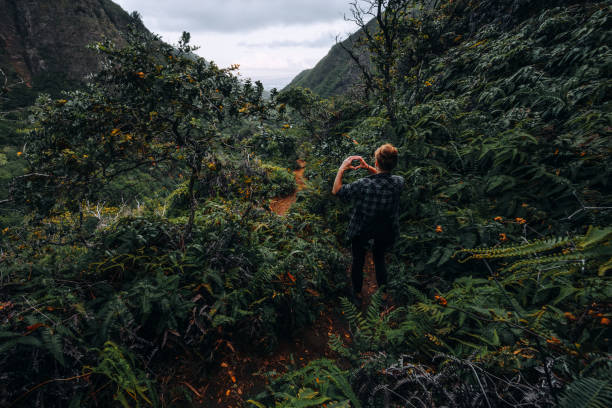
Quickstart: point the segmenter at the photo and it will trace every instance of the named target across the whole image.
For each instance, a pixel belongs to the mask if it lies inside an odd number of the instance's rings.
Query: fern
[[[363,316],[362,312],[358,310],[358,309],[347,297],[341,297],[340,302],[343,316],[345,317],[351,326],[358,328],[366,327],[367,325],[366,321]]]
[[[311,362],[303,368],[289,372],[273,382],[272,389],[280,389],[272,394],[277,401],[275,407],[305,407],[318,406],[325,402],[331,402],[337,407],[348,407],[348,401],[353,408],[361,408],[361,403],[354,392],[348,379],[348,372],[339,369],[333,361],[326,359],[320,359]],[[259,407],[266,407],[261,402],[250,400],[249,402]],[[289,391],[298,388],[296,395]]]
[[[472,259],[490,259],[535,256],[534,258],[518,260],[514,262],[502,271],[508,273],[538,265],[571,262],[585,262],[592,259],[612,256],[612,247],[609,242],[612,235],[612,228],[589,227],[587,233],[583,236],[572,238],[561,238],[557,237],[544,239],[521,245],[515,245],[498,248],[461,249],[452,256],[462,253],[472,254],[459,262],[465,262]],[[560,247],[572,245],[572,249],[566,249],[561,253],[546,254]]]
[[[331,333],[329,339],[328,344],[331,350],[337,353],[341,356],[345,358],[352,357],[349,349],[339,335]]]
[[[124,408],[128,408],[131,406],[130,401],[135,401],[137,407],[141,406],[141,400],[152,406],[156,405],[155,392],[151,385],[142,372],[133,368],[134,364],[130,356],[123,352],[115,343],[109,341],[104,344],[104,348],[98,352],[100,361],[96,367],[84,367],[94,373],[99,374],[104,376],[111,380],[116,386],[116,393],[114,397]]]
[[[510,257],[525,256],[550,250],[566,245],[572,241],[568,238],[550,238],[535,241],[527,244],[507,246],[499,248],[487,248],[463,249],[456,252],[453,256],[454,257],[459,254],[464,253],[473,254],[468,257],[459,261],[462,263],[472,259],[489,259]]]
[[[560,403],[560,407],[565,408],[607,408],[612,406],[612,371],[609,370],[607,378],[602,379],[589,377],[576,380],[570,384],[564,392]]]

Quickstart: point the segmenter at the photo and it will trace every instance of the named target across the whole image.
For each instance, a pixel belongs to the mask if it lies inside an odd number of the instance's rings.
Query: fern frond
[[[345,318],[346,318],[350,325],[357,328],[361,328],[366,326],[366,322],[361,311],[359,311],[355,305],[349,301],[346,297],[342,297],[340,300],[342,311]]]
[[[525,256],[547,251],[569,244],[572,240],[569,238],[555,237],[534,241],[530,243],[519,245],[514,245],[496,248],[486,248],[464,249],[455,252],[452,257],[454,257],[462,253],[468,253],[472,255],[458,262],[462,263],[469,261],[467,260],[476,259],[489,259],[510,257]]]
[[[332,333],[329,336],[328,344],[331,350],[346,358],[349,358],[351,354],[344,342],[339,335]]]
[[[578,239],[576,243],[576,247],[580,250],[584,250],[593,246],[604,242],[612,238],[612,227],[605,228],[601,228],[590,226],[587,232],[583,238]]]
[[[606,408],[612,406],[612,375],[605,379],[601,379],[590,377],[579,379],[571,383],[565,391],[562,397],[560,404],[561,408]]]

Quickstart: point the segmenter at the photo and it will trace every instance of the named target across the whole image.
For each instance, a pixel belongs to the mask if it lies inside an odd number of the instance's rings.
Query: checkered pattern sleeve
[[[362,190],[363,179],[361,179],[348,184],[343,184],[339,191],[338,190],[337,195],[342,201],[349,202],[353,200],[360,195],[360,191]]]

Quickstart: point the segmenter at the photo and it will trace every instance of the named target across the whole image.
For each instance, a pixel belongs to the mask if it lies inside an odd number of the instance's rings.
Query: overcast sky
[[[166,42],[176,44],[182,32],[191,32],[192,44],[202,47],[196,52],[206,59],[215,61],[219,66],[223,67],[239,63],[241,76],[262,81],[267,89],[284,87],[302,70],[313,67],[329,50],[334,43],[337,35],[344,37],[355,30],[354,24],[343,21],[343,15],[349,13],[349,0],[135,0],[113,0],[129,12],[138,11],[148,29],[162,36]]]

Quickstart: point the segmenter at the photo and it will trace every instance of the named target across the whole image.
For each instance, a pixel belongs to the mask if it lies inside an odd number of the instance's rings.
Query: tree
[[[110,42],[98,43],[94,47],[103,57],[103,67],[84,91],[67,93],[65,99],[55,100],[41,96],[33,110],[33,129],[29,135],[25,155],[29,164],[29,170],[21,185],[22,196],[43,216],[66,207],[70,210],[81,213],[81,205],[85,199],[95,200],[101,196],[106,185],[120,176],[138,171],[153,173],[166,172],[173,168],[187,168],[189,173],[188,192],[190,199],[190,214],[183,237],[189,240],[197,204],[193,189],[202,171],[203,161],[218,144],[221,132],[233,118],[249,114],[249,107],[262,105],[262,87],[244,87],[232,73],[238,66],[222,69],[192,53],[196,48],[189,45],[189,33],[184,33],[176,48],[164,43],[158,37],[132,27],[127,36],[127,47],[118,48]]]
[[[467,7],[466,2],[461,0],[354,0],[351,4],[351,16],[344,19],[354,22],[360,30],[343,42],[337,42],[360,69],[366,86],[366,97],[371,92],[381,100],[391,123],[395,128],[398,118],[398,94],[403,91],[397,88],[405,84],[404,78],[413,68],[417,67],[416,84],[423,82],[420,76],[421,67],[434,55],[438,55],[449,47],[456,44],[453,40],[457,35],[448,32],[449,27],[457,18],[457,12]],[[420,87],[416,86],[413,95],[417,94]]]
[[[308,89],[299,87],[292,88],[282,92],[278,95],[277,102],[282,103],[283,111],[285,104],[294,109],[299,115],[303,121],[303,125],[309,132],[312,137],[321,140],[321,133],[325,133],[325,124],[331,118],[331,113],[328,105],[328,101],[323,100]]]
[[[349,21],[356,23],[360,30],[360,35],[351,37],[351,45],[346,45],[341,42],[339,44],[359,67],[364,77],[368,91],[373,89],[381,99],[387,110],[389,118],[392,123],[396,122],[395,86],[393,82],[393,76],[396,70],[396,65],[401,44],[406,39],[401,37],[402,27],[406,21],[407,12],[414,2],[405,0],[354,0],[351,4],[351,17],[344,17]],[[356,51],[363,47],[370,57],[374,71],[360,57]]]

